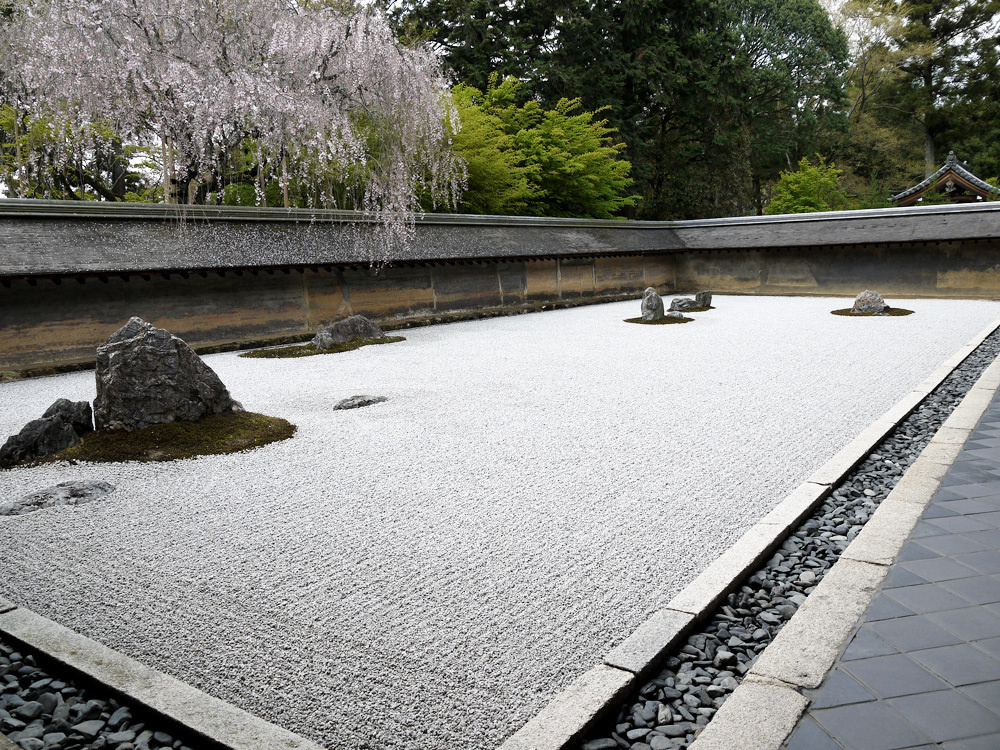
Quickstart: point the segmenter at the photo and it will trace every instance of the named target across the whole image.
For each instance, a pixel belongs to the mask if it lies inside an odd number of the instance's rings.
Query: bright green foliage
[[[827,211],[851,208],[850,202],[840,183],[841,171],[820,157],[814,166],[806,157],[800,160],[798,170],[793,172],[782,172],[774,191],[774,196],[765,210],[765,214],[770,215]]]
[[[625,145],[611,143],[613,130],[593,112],[579,112],[580,101],[561,99],[553,109],[546,110],[534,99],[519,106],[517,100],[520,84],[510,77],[497,84],[495,76],[485,93],[468,86],[457,86],[454,97],[462,123],[462,130],[455,134],[453,144],[457,152],[468,163],[468,189],[462,200],[462,209],[470,212],[602,218],[610,218],[624,207],[634,205],[637,197],[624,195],[632,182],[629,176],[630,163],[618,158]]]
[[[508,133],[501,118],[495,110],[498,92],[496,87],[488,89],[485,97],[478,89],[460,84],[453,89],[452,95],[460,117],[461,129],[452,136],[452,146],[465,162],[467,173],[467,188],[461,197],[460,211],[468,213],[502,215],[521,215],[527,212],[529,203],[538,197],[539,189],[529,181],[529,170],[512,134]],[[512,87],[505,81],[500,87],[508,90]]]

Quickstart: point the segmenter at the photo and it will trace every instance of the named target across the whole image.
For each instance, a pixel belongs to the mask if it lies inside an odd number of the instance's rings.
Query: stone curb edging
[[[809,702],[800,691],[818,688],[846,645],[860,619],[868,609],[899,552],[937,490],[940,483],[1000,387],[1000,357],[990,364],[820,583],[754,664],[742,682],[691,746],[691,750],[728,750],[736,746],[746,750],[778,750],[790,735]],[[766,731],[748,732],[748,726],[766,727]]]
[[[788,534],[832,492],[832,488],[848,474],[1000,325],[999,319],[991,323],[801,484],[663,607],[604,657],[603,662],[581,675],[500,746],[499,750],[569,750],[607,710],[656,670],[661,660],[749,574],[781,544]],[[691,748],[777,749],[791,731],[808,701],[789,685],[757,673],[757,666],[796,620],[797,612],[759,659]],[[829,578],[831,589],[840,578],[872,578],[870,568],[885,565],[847,557],[852,550],[860,552],[859,541],[898,489],[918,495],[932,485],[927,501],[1000,385],[1000,358],[986,370],[884,502],[799,611],[804,611],[815,598]],[[874,539],[878,528],[890,527],[899,520],[890,518],[895,501],[869,536]],[[708,731],[723,717],[718,733],[721,741],[716,745]],[[768,705],[775,707],[766,721],[757,718]],[[805,644],[796,642],[789,650],[790,657],[799,653]],[[853,571],[837,569],[843,563],[862,567]],[[868,605],[850,619],[850,629]],[[904,542],[920,513],[902,536]],[[937,465],[939,472],[919,467]],[[883,577],[887,568],[877,567]],[[771,743],[781,733],[780,742]]]
[[[0,632],[19,643],[123,696],[133,704],[183,727],[202,740],[228,750],[324,750],[320,746],[139,662],[26,609],[0,598]],[[5,737],[0,734],[0,750],[6,750]]]

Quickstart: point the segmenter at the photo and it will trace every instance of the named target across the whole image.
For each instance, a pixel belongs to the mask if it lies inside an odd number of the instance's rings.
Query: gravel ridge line
[[[821,505],[787,537],[774,555],[724,598],[723,603],[662,664],[660,671],[612,713],[613,720],[596,725],[585,738],[563,747],[585,750],[667,750],[690,747],[725,701],[739,687],[761,653],[805,601],[954,410],[1000,352],[1000,330],[995,328],[856,467],[833,487]]]

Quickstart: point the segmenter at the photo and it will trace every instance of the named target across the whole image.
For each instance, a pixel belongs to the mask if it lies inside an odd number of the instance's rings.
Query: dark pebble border
[[[60,670],[43,668],[35,655],[19,649],[0,637],[0,729],[16,747],[27,750],[206,750],[207,745],[179,739],[175,728],[163,726],[163,722],[145,721],[141,712],[136,712],[98,687],[91,687],[67,675],[52,676]]]
[[[772,557],[741,584],[682,647],[667,658],[659,675],[646,683],[605,722],[589,733],[580,750],[670,750],[688,747],[741,681],[758,657],[830,569],[961,400],[1000,352],[1000,329],[989,336],[833,490],[830,496],[795,530]]]

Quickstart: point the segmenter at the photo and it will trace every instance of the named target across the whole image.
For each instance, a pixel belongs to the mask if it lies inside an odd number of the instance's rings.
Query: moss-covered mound
[[[104,430],[84,435],[81,444],[47,457],[43,461],[67,460],[97,462],[146,461],[168,461],[204,455],[234,453],[292,437],[297,428],[286,420],[249,412],[234,412],[208,416],[195,422],[176,422],[153,426],[129,432]]]
[[[381,338],[356,338],[344,343],[338,343],[327,349],[320,350],[311,344],[251,350],[240,354],[239,357],[252,358],[289,358],[302,357],[333,353],[337,353],[359,349],[364,346],[393,343],[404,341],[405,337],[397,336],[388,336]]]
[[[688,308],[682,311],[684,313],[695,313],[704,312],[709,310],[716,309],[714,306],[704,306],[700,307],[696,307]]]
[[[641,324],[644,325],[657,325],[676,324],[692,322],[694,318],[677,318],[665,317],[658,320],[650,321],[643,320],[641,316],[635,318],[625,319],[624,322]]]
[[[832,311],[832,314],[836,315],[854,317],[874,317],[897,316],[904,316],[912,314],[915,311],[898,308],[891,308],[891,307],[881,313],[867,313],[853,312],[851,308],[840,309]]]

